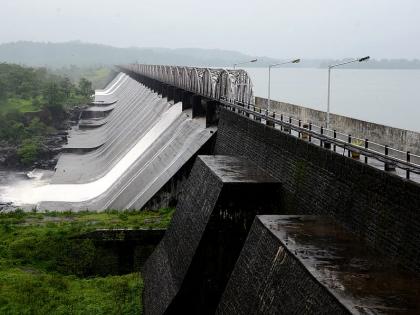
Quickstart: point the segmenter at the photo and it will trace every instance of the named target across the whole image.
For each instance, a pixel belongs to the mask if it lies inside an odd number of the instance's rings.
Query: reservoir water
[[[333,69],[331,77],[331,112],[359,119],[409,130],[420,131],[420,70],[397,70]],[[271,72],[271,99],[285,102],[325,111],[327,102],[327,69],[301,68],[274,68]],[[245,68],[252,78],[255,96],[267,98],[268,82],[268,68]]]

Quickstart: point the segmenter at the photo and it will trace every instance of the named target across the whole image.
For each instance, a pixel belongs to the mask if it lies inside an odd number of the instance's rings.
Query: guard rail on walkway
[[[420,174],[420,156],[399,150],[393,148],[387,145],[383,145],[364,139],[353,137],[349,134],[346,134],[309,123],[303,122],[299,119],[266,110],[251,104],[235,103],[228,102],[222,99],[220,101],[224,107],[233,111],[281,130],[310,142],[316,143],[327,149],[331,149],[337,152],[340,147],[344,155],[346,152],[348,157],[359,158],[362,154],[364,157],[364,163],[368,164],[371,158],[383,163],[384,171],[394,171],[398,169],[405,171],[405,178],[410,179],[410,173]]]

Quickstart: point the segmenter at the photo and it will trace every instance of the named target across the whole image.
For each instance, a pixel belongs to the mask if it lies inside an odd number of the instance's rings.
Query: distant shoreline
[[[285,60],[285,58],[249,55],[237,51],[217,49],[185,48],[175,48],[137,47],[119,48],[113,46],[75,41],[56,43],[19,41],[0,44],[0,62],[23,64],[29,66],[54,68],[54,69],[73,66],[80,67],[98,67],[102,66],[111,67],[120,64],[136,63],[212,67],[233,67],[233,64],[253,59],[258,59],[256,63],[245,65],[253,68],[266,67],[270,64],[277,63]],[[375,59],[375,56],[371,56],[371,61],[364,63],[356,63],[342,68],[355,69],[420,69],[420,59],[406,59],[402,58],[386,59]],[[317,58],[302,58],[302,63],[290,65],[296,68],[325,68],[330,64],[334,64],[347,59]]]

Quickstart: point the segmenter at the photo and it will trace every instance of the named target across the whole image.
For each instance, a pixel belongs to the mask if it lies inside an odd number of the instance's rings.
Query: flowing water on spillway
[[[94,105],[87,110],[99,112],[109,108],[109,114],[98,117],[96,126],[89,129],[75,128],[69,132],[69,141],[60,157],[54,172],[37,170],[29,173],[7,171],[0,174],[0,211],[7,211],[15,205],[27,209],[81,210],[92,209],[92,210],[140,208],[162,188],[178,171],[210,138],[217,127],[206,127],[205,118],[192,118],[191,108],[183,111],[181,102],[174,104],[163,98],[135,80],[124,74],[119,74],[104,90],[96,91]]]
[[[119,87],[127,78],[126,76],[120,75],[119,76],[112,85],[112,82],[110,86],[110,87],[104,90],[99,90],[95,91],[95,95],[97,96],[102,95],[109,95]]]
[[[121,160],[103,177],[90,183],[80,184],[49,184],[47,179],[43,179],[41,175],[36,176],[31,179],[17,178],[7,181],[4,187],[0,186],[0,200],[7,202],[12,202],[16,205],[29,204],[36,204],[42,201],[73,202],[80,202],[92,199],[102,194],[114,184],[129,168],[162,134],[182,113],[182,103],[177,103],[169,108],[161,117],[155,125],[149,130],[145,136],[141,138]]]
[[[26,172],[9,170],[0,170],[0,210],[12,210],[18,207],[27,210],[31,210],[37,205],[26,200],[28,200],[27,196],[31,194],[37,188],[48,185],[54,173],[53,171],[47,170],[36,169],[30,172]]]

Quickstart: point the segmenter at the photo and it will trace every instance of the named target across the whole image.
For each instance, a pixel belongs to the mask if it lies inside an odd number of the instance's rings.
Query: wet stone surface
[[[217,155],[215,156],[199,156],[203,161],[218,178],[225,183],[269,183],[275,181],[274,178],[263,171],[255,164],[245,159],[232,156],[227,156]]]
[[[263,250],[261,242],[257,245],[248,239],[231,279],[220,310],[230,310],[239,306],[227,300],[232,294],[234,287],[238,284],[237,279],[244,278],[246,247],[251,247],[262,256],[267,255],[270,242],[277,244],[277,252],[272,251],[266,269],[270,269],[271,273],[266,275],[269,279],[263,278],[249,284],[263,302],[269,299],[266,293],[261,292],[261,287],[272,289],[271,294],[284,298],[276,301],[271,311],[280,314],[294,313],[298,309],[312,309],[304,314],[320,313],[327,314],[331,311],[330,307],[334,307],[338,313],[365,314],[420,314],[420,279],[415,275],[408,272],[402,272],[400,268],[391,264],[388,258],[371,251],[353,234],[345,230],[330,218],[319,216],[276,216],[268,215],[258,217],[252,229],[259,230],[258,235],[267,234],[269,239]],[[296,293],[297,279],[310,283]],[[256,273],[265,267],[251,264],[247,268]],[[289,303],[297,293],[305,298],[290,304]],[[246,289],[240,288],[239,291],[246,292]],[[318,287],[313,288],[314,282]],[[246,310],[251,311],[254,306]],[[288,265],[293,267],[283,268]],[[241,284],[247,286],[246,282]]]
[[[281,186],[278,181],[259,170],[256,165],[248,162],[242,158],[225,156],[198,156],[187,181],[170,225],[164,237],[145,265],[144,276],[145,287],[144,294],[144,314],[214,314],[229,277],[254,219],[256,214],[278,213],[280,190]]]
[[[359,235],[373,248],[383,255],[399,261],[405,269],[420,274],[420,185],[346,157],[330,150],[326,150],[318,146],[232,112],[221,109],[215,148],[215,154],[243,156],[247,160],[256,164],[268,173],[282,182],[283,214],[310,214],[331,216],[346,228]]]
[[[420,278],[408,272],[402,272],[400,267],[392,265],[387,258],[377,254],[368,248],[351,233],[346,231],[329,218],[313,216],[262,216],[261,220],[304,265],[334,296],[354,313],[381,314],[420,314]]]

